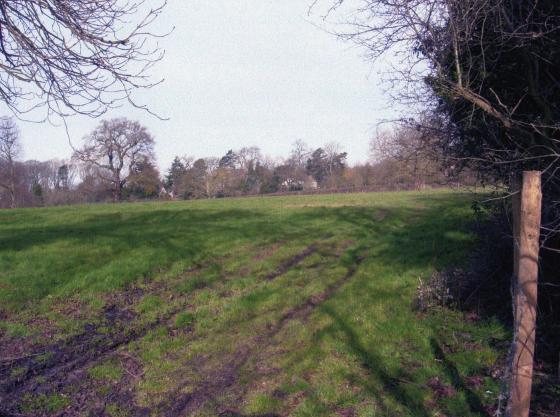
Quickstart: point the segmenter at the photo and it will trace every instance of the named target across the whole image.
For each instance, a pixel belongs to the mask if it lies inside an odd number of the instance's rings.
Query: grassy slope
[[[100,338],[112,339],[124,333],[135,336],[79,366],[85,371],[84,390],[102,401],[87,403],[81,408],[103,410],[108,416],[133,415],[141,408],[155,415],[215,415],[230,410],[247,415],[277,414],[299,416],[444,416],[484,415],[484,408],[495,399],[497,385],[488,375],[500,354],[493,346],[508,337],[499,324],[467,321],[460,313],[440,310],[421,316],[412,309],[418,277],[427,277],[433,269],[461,262],[474,239],[464,229],[470,218],[469,196],[441,191],[426,193],[390,193],[258,198],[170,203],[155,203],[4,211],[0,213],[0,301],[5,317],[0,345],[16,354],[21,345],[31,350],[67,340],[90,326]],[[27,415],[47,414],[65,408],[68,415],[77,415],[78,389],[59,384],[52,389],[49,378],[39,375],[44,392],[21,395],[17,405]],[[38,363],[11,364],[11,379],[21,381],[38,377],[30,370]],[[131,388],[134,398],[111,397],[106,386]],[[117,322],[108,320],[108,312],[116,309],[127,317]]]

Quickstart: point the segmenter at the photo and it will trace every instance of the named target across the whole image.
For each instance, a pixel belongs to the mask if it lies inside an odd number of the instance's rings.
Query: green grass
[[[88,373],[93,379],[105,382],[118,382],[121,378],[123,373],[118,363],[114,361],[108,361],[110,362],[103,363],[90,368],[88,371]]]
[[[48,396],[44,394],[40,394],[38,395],[26,395],[22,403],[22,411],[26,413],[32,413],[32,415],[37,415],[33,413],[53,413],[58,412],[68,405],[70,401],[69,398],[61,396],[57,394],[50,395]]]
[[[56,338],[63,339],[80,332],[84,323],[103,324],[103,308],[116,303],[134,314],[123,331],[146,328],[146,333],[119,348],[141,365],[142,375],[131,382],[136,404],[157,411],[176,393],[196,394],[200,386],[213,387],[223,373],[235,379],[226,389],[216,389],[215,395],[196,410],[199,416],[215,416],[218,409],[234,409],[246,415],[272,413],[294,416],[336,416],[350,410],[358,416],[481,416],[497,395],[497,382],[487,375],[503,354],[495,347],[509,335],[497,321],[466,321],[462,313],[443,309],[420,315],[413,307],[418,278],[427,278],[434,269],[464,264],[469,249],[476,243],[466,226],[473,220],[470,205],[473,195],[445,191],[252,198],[186,202],[107,205],[0,211],[0,304],[8,318],[3,325],[3,344],[18,338],[42,338],[42,329],[32,325],[40,317],[48,321]],[[111,384],[123,383],[121,366],[110,358],[89,368],[88,377]],[[107,413],[118,416],[122,407],[113,403]],[[296,263],[288,261],[311,247],[310,252]],[[469,384],[470,377],[482,377],[483,384]],[[37,407],[46,407],[46,396]]]

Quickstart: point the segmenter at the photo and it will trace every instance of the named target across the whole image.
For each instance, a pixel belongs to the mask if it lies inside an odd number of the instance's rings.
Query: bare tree
[[[239,168],[245,171],[248,171],[250,167],[255,165],[262,160],[262,156],[261,151],[258,147],[254,146],[249,147],[243,147],[236,153],[237,157],[237,161]]]
[[[336,142],[330,142],[325,144],[323,148],[325,152],[326,158],[326,170],[329,184],[328,184],[330,188],[335,188],[337,184],[336,183],[340,177],[345,166],[345,160],[347,156],[347,153],[342,151],[342,145]]]
[[[0,187],[4,188],[9,193],[10,199],[10,207],[14,209],[17,205],[16,194],[16,158],[21,154],[20,137],[18,128],[13,119],[3,116],[0,120]]]
[[[100,177],[112,184],[113,200],[118,202],[122,197],[122,190],[132,169],[139,161],[147,159],[151,161],[154,157],[154,140],[150,133],[138,122],[120,118],[101,122],[99,126],[86,138],[84,146],[74,152],[74,159],[81,161],[99,168]]]
[[[286,161],[286,168],[290,172],[284,174],[285,180],[289,190],[290,189],[300,188],[306,179],[307,178],[306,167],[307,160],[311,154],[311,150],[307,144],[303,140],[299,139],[293,143],[289,158]]]
[[[206,192],[207,197],[215,197],[219,189],[218,183],[220,158],[210,157],[204,159],[206,166],[205,186]]]
[[[146,108],[135,103],[131,95],[133,89],[150,87],[158,83],[150,80],[148,73],[153,64],[163,58],[163,52],[153,40],[159,36],[149,33],[150,24],[161,14],[167,0],[162,0],[156,5],[153,1],[143,0],[0,0],[0,98],[15,114],[21,114],[37,107],[46,107],[48,115],[86,114],[92,116],[101,115],[124,100],[138,107]]]
[[[403,175],[409,177],[415,189],[422,189],[427,182],[444,184],[447,179],[451,179],[453,170],[443,164],[441,151],[438,146],[434,146],[434,139],[424,129],[415,129],[405,125],[397,125],[394,129],[380,131],[370,142],[370,151],[373,157],[379,161],[386,160],[393,160],[397,162]]]
[[[258,176],[258,172],[261,168],[262,155],[260,149],[254,145],[250,147],[242,147],[237,153],[238,175],[241,185],[242,191],[246,193],[256,192],[260,187],[260,182]]]
[[[501,180],[507,179],[512,173],[528,169],[542,170],[545,184],[549,185],[560,166],[560,130],[558,98],[560,87],[557,69],[560,65],[560,55],[556,52],[560,34],[560,4],[553,0],[534,2],[490,0],[315,0],[329,5],[327,12],[332,16],[345,6],[355,10],[342,26],[334,26],[333,31],[342,38],[363,46],[369,59],[375,60],[385,55],[396,57],[389,79],[397,86],[392,91],[401,102],[409,104],[402,121],[409,121],[412,111],[436,110],[440,116],[439,128],[447,134],[446,146],[451,156],[459,160],[469,160]]]
[[[89,163],[83,162],[74,158],[74,162],[79,180],[75,191],[77,200],[81,202],[93,202],[106,201],[108,197],[111,193],[107,193],[112,187],[112,183],[111,183],[105,179],[107,176],[105,170]]]
[[[308,145],[303,140],[299,139],[292,144],[292,149],[290,155],[290,159],[296,167],[304,168],[306,163],[307,159],[311,152]]]

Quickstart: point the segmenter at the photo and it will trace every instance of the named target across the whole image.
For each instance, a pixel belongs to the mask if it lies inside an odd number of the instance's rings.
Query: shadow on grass
[[[325,313],[333,320],[333,326],[329,331],[338,334],[342,332],[346,345],[353,356],[359,360],[361,365],[368,373],[372,377],[368,380],[359,381],[366,392],[378,400],[383,400],[385,396],[389,395],[393,402],[401,405],[415,417],[428,417],[433,414],[425,408],[421,393],[424,387],[417,387],[412,381],[412,376],[402,368],[392,372],[383,368],[384,358],[379,354],[373,348],[364,346],[360,341],[357,333],[348,322],[331,308],[325,305],[321,310]],[[382,386],[377,388],[378,382]],[[407,385],[413,390],[407,389]]]
[[[282,227],[277,220],[270,219],[261,211],[233,209],[216,211],[184,210],[177,212],[162,210],[139,213],[127,213],[126,217],[119,213],[93,215],[82,221],[67,224],[37,225],[16,231],[0,231],[0,262],[3,266],[4,277],[0,276],[0,282],[6,282],[8,287],[0,288],[0,298],[15,306],[33,300],[41,299],[50,294],[56,294],[66,286],[78,285],[78,290],[105,285],[109,289],[151,274],[156,270],[169,267],[174,262],[200,262],[222,255],[235,243],[264,244],[286,236],[293,240],[306,238],[314,235],[308,226],[304,224],[297,227]]]
[[[68,286],[74,290],[120,286],[178,262],[198,262],[213,258],[229,250],[232,244],[264,245],[276,241],[308,242],[322,238],[334,229],[360,243],[361,247],[375,247],[376,256],[404,271],[410,267],[423,266],[446,253],[451,253],[464,244],[442,233],[442,227],[456,226],[440,219],[443,210],[464,205],[463,199],[427,195],[412,197],[413,205],[408,200],[405,207],[398,206],[398,201],[391,207],[362,206],[318,207],[276,212],[272,214],[263,209],[208,209],[161,209],[136,212],[118,207],[111,213],[87,213],[82,221],[73,219],[67,223],[45,224],[32,223],[31,227],[0,230],[0,260],[4,265],[4,279],[0,274],[0,281],[9,284],[0,291],[0,299],[14,306],[33,300],[39,300],[50,294],[57,294]],[[75,211],[69,210],[68,216],[77,215]],[[384,213],[382,220],[378,214],[381,209]],[[112,286],[103,283],[113,280]]]
[[[426,398],[431,389],[426,385],[414,382],[414,375],[407,370],[404,364],[395,369],[384,368],[387,359],[372,346],[365,346],[360,339],[359,332],[344,318],[328,305],[323,305],[320,310],[333,320],[333,324],[325,329],[315,336],[315,344],[318,344],[320,339],[327,336],[344,340],[348,352],[359,361],[362,368],[367,371],[368,377],[364,378],[355,373],[349,374],[347,377],[351,384],[359,384],[373,399],[385,403],[390,396],[390,401],[386,405],[390,410],[394,407],[390,404],[399,404],[410,416],[419,417],[428,417],[433,416],[433,407],[427,406]],[[466,402],[470,415],[483,416],[489,415],[479,396],[469,388],[455,365],[447,357],[436,340],[431,337],[430,342],[434,358],[442,363],[442,374],[448,377],[457,393],[464,394]],[[316,396],[310,395],[318,404],[322,403]]]
[[[437,340],[433,336],[430,340],[430,344],[435,358],[441,361],[444,371],[451,381],[455,389],[464,393],[471,412],[486,414],[486,410],[479,396],[475,393],[466,385],[457,368],[447,357]]]

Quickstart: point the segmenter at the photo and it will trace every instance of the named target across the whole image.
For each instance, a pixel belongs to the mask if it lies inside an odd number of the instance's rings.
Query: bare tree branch
[[[162,0],[156,3],[146,0],[0,0],[0,98],[13,113],[20,116],[38,108],[46,109],[46,117],[53,115],[67,116],[73,114],[79,114],[97,117],[126,101],[136,107],[148,110],[146,106],[136,102],[131,93],[136,89],[151,88],[163,80],[152,81],[149,73],[154,64],[163,59],[164,51],[157,45],[157,38],[162,36],[150,32],[150,26],[162,12],[167,0]]]

